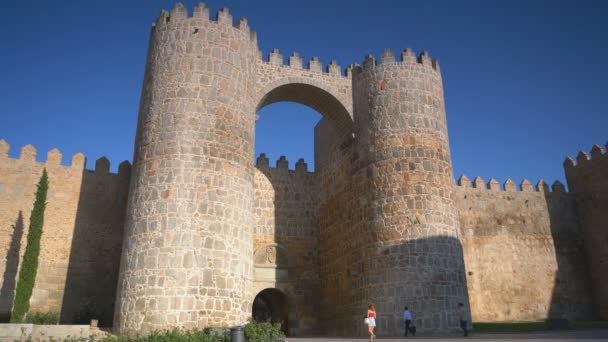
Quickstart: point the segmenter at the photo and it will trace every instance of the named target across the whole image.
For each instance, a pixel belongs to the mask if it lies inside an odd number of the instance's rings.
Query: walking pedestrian
[[[460,325],[463,330],[464,335],[462,336],[466,337],[468,336],[467,325],[468,327],[468,322],[466,313],[465,308],[463,303],[458,303],[458,311],[460,323]]]
[[[370,335],[370,341],[374,341],[376,336],[374,333],[374,329],[376,325],[376,312],[375,308],[371,303],[368,308],[367,314],[368,322],[368,331]]]
[[[404,314],[405,332],[404,336],[408,337],[408,332],[411,332],[413,336],[415,336],[416,330],[413,324],[412,323],[413,318],[412,315],[407,306],[405,306],[404,309]]]

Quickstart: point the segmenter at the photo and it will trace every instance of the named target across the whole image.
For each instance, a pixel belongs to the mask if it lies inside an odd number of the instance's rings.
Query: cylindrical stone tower
[[[367,190],[360,194],[360,203],[363,213],[361,248],[363,252],[363,280],[359,289],[362,311],[370,304],[374,304],[378,312],[377,331],[380,335],[402,335],[404,330],[403,321],[403,308],[407,305],[413,313],[419,330],[435,333],[446,333],[458,329],[457,305],[462,301],[468,309],[468,300],[462,247],[458,235],[457,213],[451,197],[454,184],[448,138],[442,81],[438,65],[423,52],[418,59],[408,48],[402,55],[402,61],[397,62],[392,52],[385,50],[380,65],[369,55],[353,78],[354,110],[360,169],[354,171],[364,175]]]
[[[210,21],[208,10],[199,4],[191,18],[182,4],[178,4],[170,13],[162,11],[152,31],[141,101],[118,287],[114,327],[118,333],[145,333],[155,329],[179,327],[226,326],[244,323],[250,314],[252,278],[252,237],[254,106],[252,102],[255,79],[255,63],[258,51],[256,38],[243,18],[234,28],[232,18],[226,9],[219,12],[216,21]]]

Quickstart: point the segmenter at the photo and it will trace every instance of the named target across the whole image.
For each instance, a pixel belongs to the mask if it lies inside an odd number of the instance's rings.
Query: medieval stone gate
[[[440,68],[425,52],[416,57],[408,48],[396,57],[386,50],[379,61],[368,55],[362,66],[351,65],[344,74],[334,61],[324,68],[316,57],[306,64],[294,53],[285,65],[277,49],[264,61],[245,19],[234,25],[228,10],[222,10],[212,22],[204,6],[197,7],[191,17],[180,4],[169,13],[162,12],[152,32],[139,115],[133,171],[128,160],[121,163],[117,173],[110,172],[110,160],[99,157],[93,170],[87,170],[85,155],[78,153],[64,166],[60,150],[52,149],[41,163],[34,146],[22,146],[19,158],[10,157],[10,145],[0,138],[0,271],[2,283],[0,314],[10,312],[24,223],[28,221],[36,183],[46,168],[51,184],[41,246],[39,271],[30,304],[33,312],[60,312],[64,324],[83,318],[98,318],[101,325],[125,333],[184,327],[229,326],[242,323],[258,312],[282,323],[288,334],[364,335],[361,317],[370,302],[377,306],[380,336],[401,334],[403,304],[413,309],[419,330],[441,332],[457,329],[456,302],[469,302],[474,321],[541,320],[551,317],[588,320],[608,317],[607,265],[608,152],[600,144],[563,162],[569,191],[558,180],[550,186],[541,180],[535,185],[524,179],[518,187],[514,181],[460,177],[456,186],[453,182]],[[252,165],[256,110],[278,101],[295,101],[314,108],[324,116],[315,128],[315,171],[310,172],[304,160],[298,160],[293,170],[283,156],[272,165],[263,153]]]
[[[421,308],[424,329],[449,330],[458,328],[454,309],[458,302],[468,302],[462,250],[458,237],[456,215],[450,198],[453,181],[447,134],[441,77],[437,63],[423,53],[418,57],[406,49],[397,61],[392,52],[385,51],[379,64],[369,55],[362,66],[350,66],[345,75],[334,61],[324,71],[319,60],[314,57],[305,68],[297,54],[291,55],[287,66],[278,50],[272,52],[267,62],[261,59],[255,35],[244,18],[235,25],[226,8],[218,13],[216,21],[210,21],[208,10],[199,5],[191,17],[180,3],[169,13],[162,11],[151,35],[139,116],[114,325],[120,333],[146,331],[172,326],[229,325],[244,323],[251,314],[256,277],[253,248],[264,248],[273,238],[256,233],[256,169],[253,164],[254,129],[257,109],[280,100],[306,104],[325,117],[316,129],[316,171],[313,181],[318,223],[318,237],[309,241],[313,259],[318,260],[316,291],[308,297],[318,303],[310,307],[309,331],[315,327],[327,333],[350,334],[360,328],[357,319],[370,301],[380,309],[382,330],[393,333],[399,331],[402,300]],[[262,157],[257,168],[262,171],[266,162]]]

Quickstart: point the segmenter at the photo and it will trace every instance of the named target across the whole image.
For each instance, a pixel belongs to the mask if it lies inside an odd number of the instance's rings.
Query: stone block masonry
[[[590,289],[587,266],[575,199],[572,193],[565,192],[564,186],[558,182],[554,182],[551,193],[547,184],[540,180],[535,188],[525,179],[518,188],[512,180],[507,180],[503,187],[493,178],[486,184],[479,176],[472,182],[462,175],[453,195],[458,208],[467,274],[467,281],[473,321],[534,321],[549,318],[566,318],[570,320],[592,319]]]
[[[597,316],[608,321],[608,193],[608,160],[607,146],[594,145],[590,153],[580,151],[575,160],[567,158],[564,163],[566,177],[569,187],[575,198],[580,219],[580,224],[585,243],[593,293],[594,310]]]
[[[172,327],[232,326],[246,322],[251,308],[253,272],[252,264],[253,232],[253,145],[255,116],[253,103],[257,52],[257,42],[244,19],[233,27],[233,19],[227,9],[220,10],[215,21],[209,21],[209,12],[201,3],[190,18],[184,5],[178,4],[170,12],[162,11],[151,34],[137,132],[132,180],[130,189],[115,317],[115,328],[118,333],[137,333]]]
[[[257,158],[254,183],[255,187],[254,218],[254,295],[268,288],[278,289],[287,297],[290,307],[287,317],[287,330],[292,336],[317,334],[321,331],[318,318],[319,304],[319,230],[318,205],[318,184],[316,174],[308,171],[306,163],[301,158],[295,165],[295,170],[289,169],[287,160],[282,156],[276,163],[276,167],[270,167],[268,159],[262,154]]]
[[[286,58],[275,48],[265,60],[246,19],[235,20],[226,8],[210,19],[208,9],[201,3],[191,13],[179,3],[169,12],[162,10],[151,32],[138,118],[132,171],[128,162],[120,165],[118,174],[110,174],[107,158],[98,159],[94,171],[84,170],[84,155],[73,156],[71,166],[61,166],[61,153],[51,150],[45,163],[36,162],[36,149],[26,145],[18,159],[8,158],[8,144],[0,140],[0,244],[2,280],[0,311],[9,312],[35,186],[44,166],[49,170],[50,190],[41,253],[41,268],[31,304],[36,311],[61,311],[65,323],[93,315],[120,334],[147,333],[156,329],[225,327],[246,323],[255,308],[283,324],[288,334],[365,335],[361,318],[370,303],[378,308],[378,336],[401,335],[403,305],[411,307],[420,332],[441,334],[459,331],[457,303],[465,303],[474,320],[534,320],[546,318],[607,318],[608,230],[608,175],[606,150],[599,146],[565,163],[570,193],[560,184],[548,185],[523,182],[519,192],[512,180],[503,184],[461,178],[459,186],[454,186],[441,72],[437,61],[406,48],[398,58],[387,49],[378,60],[368,55],[361,66],[352,63],[344,73],[334,60],[325,66],[317,56],[305,63],[296,52]],[[309,172],[303,159],[291,170],[283,157],[272,168],[263,154],[254,166],[255,122],[259,108],[280,101],[298,102],[316,110],[324,117],[315,128],[315,172]]]
[[[402,314],[404,304],[417,309],[419,322],[418,327],[421,332],[447,333],[457,331],[459,323],[456,310],[458,303],[468,303],[462,246],[458,236],[457,212],[452,200],[453,177],[448,139],[442,80],[437,63],[424,52],[418,57],[409,49],[404,50],[398,62],[391,51],[386,49],[378,63],[373,56],[366,56],[363,67],[354,70],[353,81],[354,115],[358,123],[355,143],[358,160],[354,173],[360,173],[365,191],[357,195],[363,216],[359,233],[363,238],[359,246],[362,253],[363,281],[356,284],[362,307],[368,302],[375,304],[378,310],[378,330],[391,335],[401,334],[403,329]]]
[[[130,170],[130,163],[125,162],[120,165],[118,174],[109,173],[109,160],[101,157],[96,163],[95,170],[85,170],[85,158],[81,153],[71,157],[71,166],[62,166],[62,154],[55,149],[47,153],[46,162],[36,162],[36,149],[30,145],[24,146],[18,159],[8,158],[9,144],[0,139],[0,246],[2,283],[0,305],[1,315],[10,312],[14,295],[15,279],[27,238],[27,228],[34,199],[35,188],[44,167],[49,172],[49,190],[42,237],[39,268],[31,302],[31,311],[60,313],[63,322],[72,322],[94,314],[104,326],[111,326],[119,260],[122,242],[122,235]]]

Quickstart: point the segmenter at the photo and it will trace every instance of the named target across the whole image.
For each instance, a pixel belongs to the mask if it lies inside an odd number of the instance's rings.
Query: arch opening
[[[348,84],[318,84],[313,80],[283,78],[260,89],[254,102],[256,113],[260,115],[255,127],[256,165],[254,176],[254,247],[255,253],[254,287],[260,291],[254,298],[252,306],[252,316],[255,321],[269,321],[281,324],[281,330],[291,336],[316,334],[320,332],[319,312],[321,291],[319,263],[320,258],[321,216],[325,213],[333,198],[348,188],[349,177],[346,171],[352,161],[354,146],[353,142],[352,95],[346,96],[340,90]],[[280,267],[278,247],[275,255],[272,245],[283,245],[289,256],[289,260]],[[311,142],[315,149],[307,155],[301,155]],[[312,132],[312,139],[297,139]],[[297,131],[298,134],[286,135],[286,131]],[[308,122],[300,121],[300,117],[308,117]],[[330,210],[344,210],[339,206]],[[257,143],[264,139],[264,146]],[[322,188],[320,184],[329,184]]]
[[[254,299],[252,306],[252,319],[257,322],[270,322],[274,324],[278,323],[281,324],[281,329],[287,337],[289,329],[288,324],[288,318],[289,308],[286,296],[282,291],[274,288],[267,288],[258,293]]]
[[[258,112],[259,118],[256,123],[255,132],[255,156],[264,153],[271,163],[270,167],[275,167],[275,161],[282,156],[286,157],[291,169],[295,168],[295,164],[298,159],[302,158],[307,164],[309,171],[314,170],[314,147],[315,143],[314,130],[319,121],[323,119],[322,115],[313,109],[307,106],[293,102],[278,102],[266,106]]]
[[[333,125],[337,132],[353,132],[353,119],[348,109],[344,106],[342,102],[328,91],[312,85],[303,83],[288,83],[276,87],[264,93],[259,102],[256,108],[256,112],[268,105],[278,102],[295,102],[310,107],[328,119]]]

